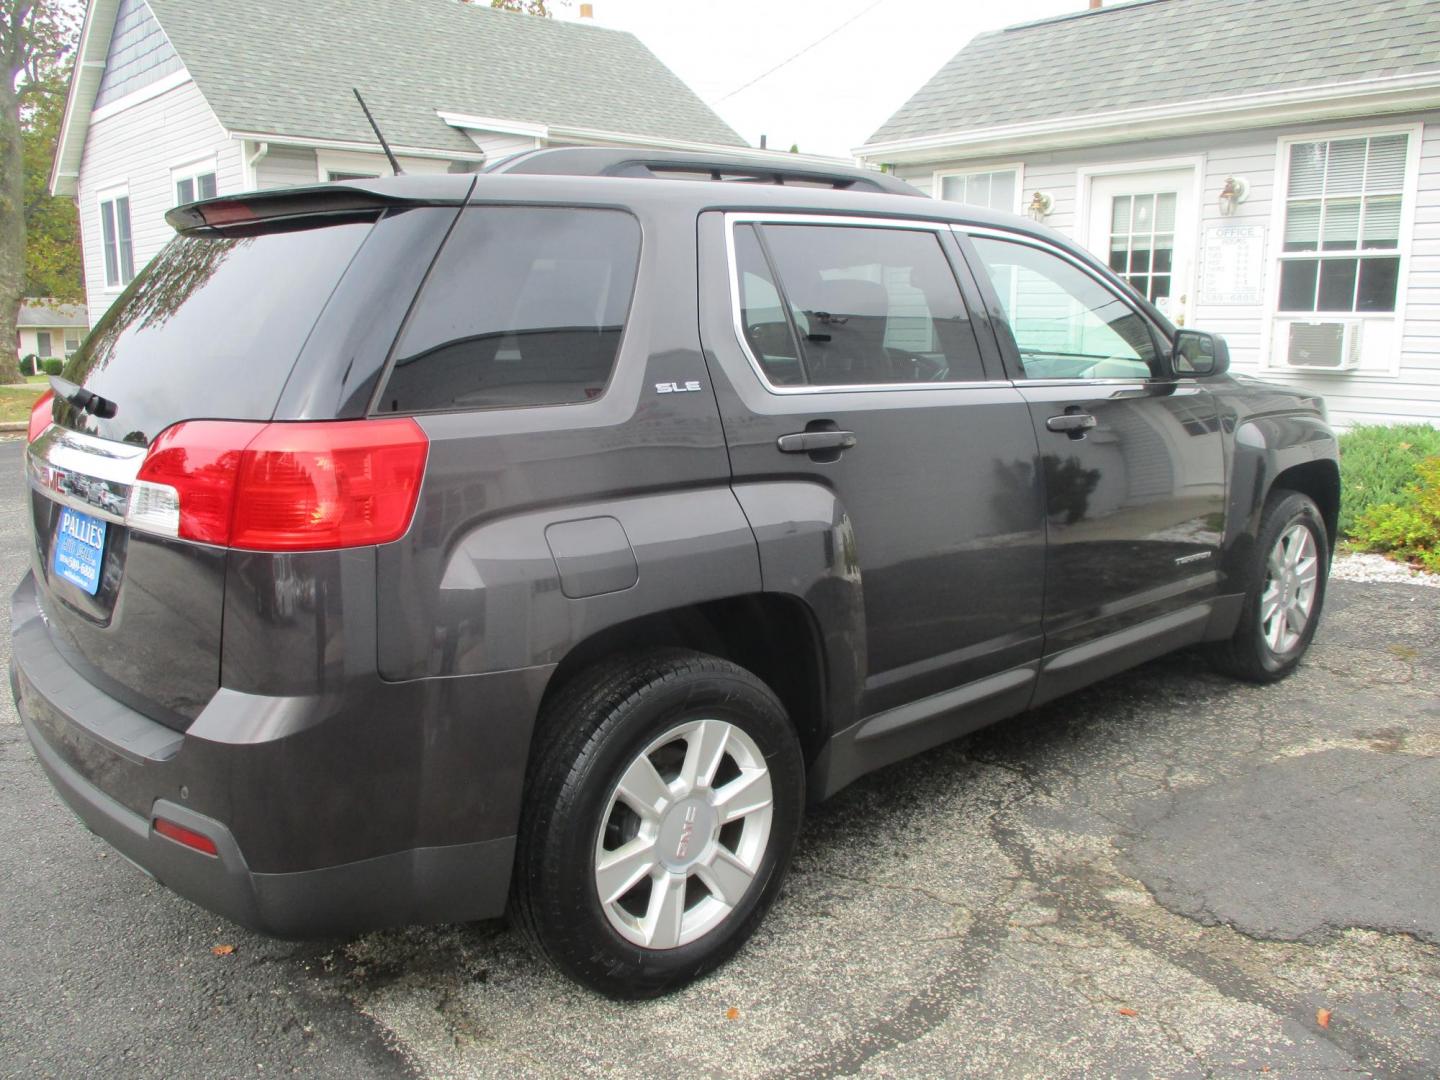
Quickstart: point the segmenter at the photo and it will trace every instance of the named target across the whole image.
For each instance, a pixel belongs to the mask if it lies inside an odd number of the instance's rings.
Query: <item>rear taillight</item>
[[[408,530],[418,497],[429,445],[423,430],[409,417],[356,421],[269,423],[189,420],[167,429],[152,444],[132,491],[126,523],[143,530],[234,548],[269,551],[317,550],[381,544],[396,540]]]
[[[54,394],[53,390],[46,390],[35,402],[30,413],[28,428],[28,442],[32,443],[52,424]]]

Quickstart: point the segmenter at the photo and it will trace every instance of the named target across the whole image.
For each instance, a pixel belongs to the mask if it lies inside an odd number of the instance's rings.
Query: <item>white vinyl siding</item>
[[[174,205],[175,190],[171,165],[213,157],[219,194],[242,190],[240,141],[230,139],[193,82],[188,82],[93,122],[89,127],[77,190],[90,321],[94,325],[119,293],[105,284],[105,252],[99,207],[101,195],[122,187],[128,194],[134,268],[138,273],[174,234],[163,215]]]
[[[1344,427],[1360,423],[1428,422],[1440,426],[1440,112],[1432,112],[1347,122],[1341,132],[1333,121],[1274,129],[1229,132],[1025,155],[1010,153],[1000,160],[950,161],[896,168],[897,176],[931,193],[937,173],[986,171],[1023,161],[1022,207],[1038,189],[1053,197],[1053,208],[1043,223],[1074,236],[1087,210],[1078,206],[1081,170],[1127,162],[1194,157],[1201,159],[1196,272],[1187,286],[1194,291],[1187,324],[1226,336],[1236,372],[1304,388],[1325,396],[1333,421]],[[1401,249],[1408,247],[1400,279],[1396,313],[1365,314],[1365,355],[1358,370],[1334,374],[1288,371],[1275,365],[1273,313],[1278,294],[1282,225],[1276,225],[1277,174],[1281,200],[1287,192],[1283,164],[1276,164],[1280,141],[1319,141],[1357,133],[1362,136],[1406,129],[1419,147],[1413,204],[1404,209],[1414,226],[1402,228]],[[1263,229],[1264,301],[1254,304],[1216,303],[1205,293],[1203,237],[1208,226],[1253,225]],[[1248,181],[1247,196],[1228,217],[1219,213],[1219,193],[1231,176]]]
[[[313,184],[317,177],[317,160],[315,150],[309,148],[277,146],[272,144],[255,165],[255,188],[261,190]]]

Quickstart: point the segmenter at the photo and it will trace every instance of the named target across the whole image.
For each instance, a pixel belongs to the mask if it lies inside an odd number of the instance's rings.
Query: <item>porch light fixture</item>
[[[1218,196],[1218,206],[1221,216],[1232,216],[1236,206],[1246,200],[1248,196],[1248,181],[1242,177],[1231,176],[1227,178],[1223,187]]]
[[[1027,208],[1027,213],[1035,222],[1040,223],[1049,215],[1053,207],[1053,198],[1050,194],[1037,190],[1033,194]]]

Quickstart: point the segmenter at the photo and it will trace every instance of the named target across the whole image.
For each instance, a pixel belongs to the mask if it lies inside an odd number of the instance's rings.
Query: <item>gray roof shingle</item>
[[[466,4],[451,0],[238,0],[201,4],[191,0],[149,0],[152,10],[212,108],[226,129],[283,136],[369,142],[374,138],[350,91],[358,86],[392,145],[473,153],[474,143],[434,115],[436,109],[536,124],[562,125],[659,138],[736,145],[746,143],[632,34],[595,26],[494,10],[485,3]]]
[[[22,301],[17,316],[17,327],[71,327],[88,328],[89,323],[87,310],[83,305],[62,303],[49,298],[28,298]]]
[[[976,36],[868,139],[869,143],[984,129],[1066,116],[1085,116],[1125,109],[1440,69],[1440,4],[1433,0],[1138,0]]]

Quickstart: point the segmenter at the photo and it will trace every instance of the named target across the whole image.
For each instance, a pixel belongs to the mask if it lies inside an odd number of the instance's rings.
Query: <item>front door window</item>
[[[1111,196],[1111,229],[1109,247],[1109,266],[1141,295],[1153,302],[1171,298],[1175,233],[1176,191],[1166,191]]]
[[[1102,378],[1147,379],[1160,373],[1158,352],[1146,323],[1120,296],[1066,258],[1024,243],[978,236],[972,239],[1004,310],[1027,379]]]

